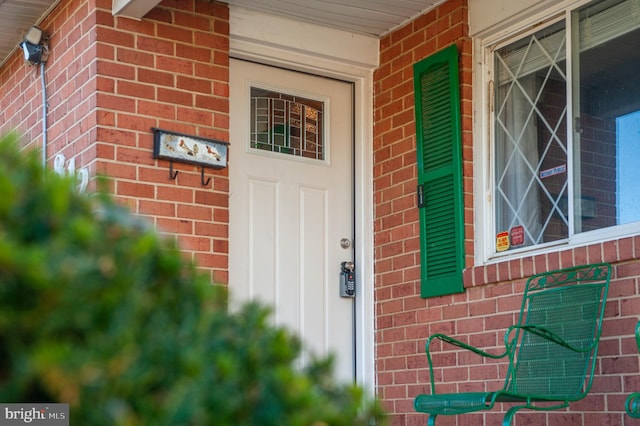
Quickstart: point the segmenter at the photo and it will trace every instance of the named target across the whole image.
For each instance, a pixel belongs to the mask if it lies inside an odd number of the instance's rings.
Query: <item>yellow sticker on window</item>
[[[496,239],[496,251],[499,252],[505,251],[509,249],[510,248],[509,233],[510,232],[501,232],[497,234]]]

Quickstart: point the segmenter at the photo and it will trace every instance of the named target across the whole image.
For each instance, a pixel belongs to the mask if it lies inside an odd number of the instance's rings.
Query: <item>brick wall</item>
[[[523,411],[516,416],[516,424],[583,425],[611,425],[630,424],[624,413],[624,400],[629,392],[640,390],[639,356],[633,335],[640,311],[638,292],[640,237],[631,237],[486,265],[474,265],[472,91],[472,47],[468,37],[466,0],[451,0],[381,39],[380,66],[374,74],[374,90],[375,284],[377,389],[392,417],[391,425],[424,425],[427,415],[413,413],[413,398],[419,393],[429,393],[429,372],[424,350],[425,339],[433,333],[451,334],[475,346],[501,353],[504,331],[513,321],[519,307],[525,279],[533,273],[579,264],[606,261],[614,265],[598,359],[597,374],[590,395],[567,410],[544,412]],[[420,298],[419,227],[415,192],[417,183],[413,89],[413,64],[452,43],[457,43],[460,54],[461,107],[462,111],[466,266],[463,276],[466,293],[427,299]],[[470,356],[438,351],[434,355],[434,363],[444,367],[438,370],[436,380],[439,392],[494,389],[500,388],[505,372],[504,363],[478,364],[478,359]],[[505,406],[490,412],[438,418],[438,424],[500,424]]]
[[[45,68],[49,109],[48,120],[49,135],[48,152],[49,165],[57,153],[63,153],[68,160],[74,158],[77,167],[88,167],[91,175],[104,174],[110,177],[110,190],[135,212],[147,217],[162,231],[177,237],[187,256],[194,259],[202,269],[208,271],[215,283],[227,283],[228,227],[228,176],[226,171],[205,170],[205,181],[212,176],[207,185],[202,185],[200,169],[194,166],[175,163],[173,168],[179,172],[175,180],[169,179],[169,161],[154,161],[152,127],[228,141],[228,47],[229,31],[227,5],[202,0],[164,1],[141,21],[111,16],[112,0],[67,0],[60,3],[40,26],[51,35],[50,56]],[[24,136],[25,145],[41,147],[42,143],[42,101],[38,68],[25,64],[17,51],[0,70],[0,131],[17,128]]]
[[[97,57],[96,106],[98,113],[97,149],[100,153],[96,166],[97,171],[115,178],[113,192],[126,201],[135,211],[152,218],[159,229],[178,236],[181,247],[192,256],[199,266],[212,271],[212,281],[219,283],[227,283],[228,225],[228,178],[226,169],[215,172],[210,169],[205,170],[205,179],[212,177],[211,182],[203,186],[199,167],[174,163],[174,169],[179,171],[176,181],[169,179],[169,162],[152,159],[153,138],[150,131],[152,127],[205,137],[228,141],[228,9],[226,5],[205,1],[165,1],[151,11],[141,22],[125,18],[113,18],[110,12],[111,1],[97,2],[104,8],[97,11],[95,35],[98,46]]]
[[[615,265],[593,393],[567,411],[524,414],[530,424],[623,424],[622,404],[628,392],[640,389],[637,349],[632,335],[639,312],[640,237],[632,237],[483,266],[474,266],[473,217],[471,44],[468,37],[466,0],[451,0],[381,39],[381,65],[375,73],[374,183],[375,187],[376,359],[378,390],[396,425],[424,424],[425,416],[412,413],[413,396],[426,391],[429,378],[423,347],[425,339],[434,332],[451,333],[485,349],[500,345],[502,333],[517,309],[524,278],[535,272],[587,262],[609,261]],[[169,180],[169,162],[152,160],[152,127],[228,140],[228,11],[225,5],[198,0],[166,0],[142,21],[112,17],[110,0],[63,0],[41,24],[51,35],[51,55],[45,69],[49,104],[49,164],[58,152],[76,160],[76,165],[111,176],[111,189],[121,201],[147,217],[168,234],[175,234],[188,255],[193,258],[218,282],[227,282],[228,177],[226,171],[205,171],[211,182],[203,187],[197,167],[176,164],[177,180]],[[419,298],[419,246],[417,206],[415,202],[416,172],[412,64],[455,42],[460,52],[466,249],[465,294],[427,299]],[[39,69],[26,65],[18,51],[0,69],[0,132],[17,127],[23,134],[26,146],[41,147],[42,110]],[[443,354],[436,355],[446,367],[442,371],[442,390],[484,388],[498,383],[499,365],[473,365],[474,360]],[[462,416],[459,424],[499,424],[499,413]]]
[[[420,299],[419,225],[416,198],[417,177],[413,87],[413,64],[453,43],[457,43],[460,54],[460,74],[462,102],[464,187],[465,195],[465,216],[470,220],[472,216],[471,134],[471,44],[468,37],[467,8],[465,0],[452,0],[381,39],[380,66],[374,73],[374,151],[376,310],[376,359],[378,391],[389,411],[394,413],[392,425],[424,424],[425,417],[412,414],[412,399],[428,381],[422,349],[432,323],[442,319],[443,305],[451,304],[451,298]],[[463,304],[446,306],[445,318],[466,314],[468,308]],[[473,253],[471,244],[467,244],[467,264]],[[455,301],[462,301],[464,296],[457,296]],[[453,323],[446,322],[446,328]]]

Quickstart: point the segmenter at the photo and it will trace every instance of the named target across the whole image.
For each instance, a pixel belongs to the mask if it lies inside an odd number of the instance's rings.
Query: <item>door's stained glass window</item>
[[[251,87],[251,115],[250,144],[251,148],[258,149],[312,159],[325,160],[324,126],[324,119],[325,107],[324,102],[320,101],[260,88]]]

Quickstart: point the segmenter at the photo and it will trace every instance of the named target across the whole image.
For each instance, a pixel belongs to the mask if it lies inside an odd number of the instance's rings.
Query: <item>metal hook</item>
[[[202,186],[207,186],[211,180],[211,177],[208,178],[206,182],[205,183],[204,176],[204,170],[205,170],[204,166],[202,166],[201,171],[201,180]]]
[[[171,180],[175,180],[178,174],[178,173],[177,169],[174,173],[173,166],[173,161],[170,161],[170,167],[169,176]]]

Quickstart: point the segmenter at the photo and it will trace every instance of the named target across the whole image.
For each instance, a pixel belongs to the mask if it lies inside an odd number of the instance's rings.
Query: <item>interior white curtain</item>
[[[536,99],[537,89],[536,78],[533,73],[515,80],[498,86],[496,100],[500,109],[496,121],[496,204],[497,232],[509,231],[516,226],[523,226],[525,237],[524,246],[541,242],[541,227],[539,195],[539,187],[537,178],[539,158],[537,126],[533,103]]]

